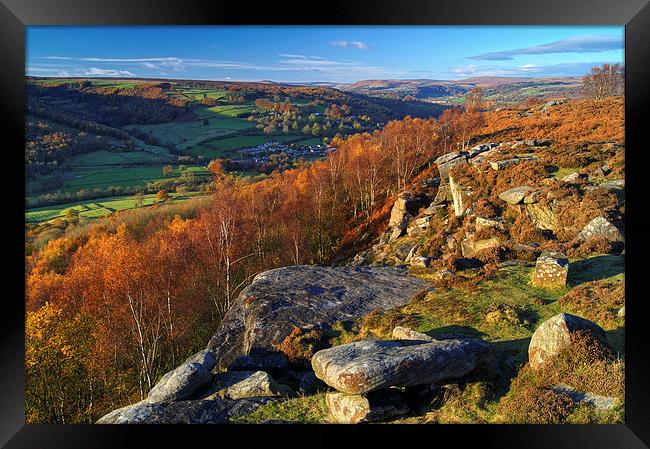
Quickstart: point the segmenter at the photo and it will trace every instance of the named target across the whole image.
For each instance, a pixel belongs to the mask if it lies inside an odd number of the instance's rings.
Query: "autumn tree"
[[[588,96],[596,100],[600,100],[608,96],[614,95],[620,92],[623,86],[624,80],[624,70],[622,64],[605,64],[601,66],[596,66],[591,69],[591,72],[583,77],[583,88]]]
[[[169,199],[170,197],[168,192],[164,189],[160,190],[159,190],[156,195],[156,200],[160,202],[163,202]]]
[[[173,168],[171,165],[167,165],[162,168],[162,172],[163,176],[168,177],[172,176],[173,174]]]

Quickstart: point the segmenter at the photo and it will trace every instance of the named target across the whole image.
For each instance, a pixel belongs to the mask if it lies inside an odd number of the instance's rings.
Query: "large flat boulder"
[[[317,377],[338,391],[350,394],[361,394],[392,386],[405,387],[435,383],[443,380],[460,378],[472,371],[476,366],[490,352],[490,345],[483,340],[448,340],[425,343],[418,341],[383,341],[371,340],[356,342],[318,351],[312,358],[311,363]]]
[[[237,298],[208,345],[217,360],[217,366],[223,369],[240,356],[262,350],[272,351],[297,327],[303,329],[325,326],[343,320],[349,320],[365,315],[374,309],[383,310],[407,304],[415,293],[429,286],[426,281],[410,276],[405,268],[387,267],[327,267],[307,265],[298,265],[270,270],[257,275],[253,281]]]
[[[192,400],[167,403],[150,403],[145,400],[113,411],[98,420],[96,424],[220,424],[228,422],[232,419],[250,413],[260,406],[278,399],[272,398],[248,398],[237,400],[222,399],[214,400]]]

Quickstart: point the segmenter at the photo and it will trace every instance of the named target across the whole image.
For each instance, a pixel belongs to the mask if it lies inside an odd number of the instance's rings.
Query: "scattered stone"
[[[599,185],[602,187],[610,189],[624,189],[625,187],[625,180],[623,179],[619,179],[617,180],[613,180],[607,181]]]
[[[416,255],[416,252],[419,247],[419,245],[414,245],[411,249],[408,254],[404,260],[405,263],[410,263],[411,259]]]
[[[297,394],[287,386],[279,384],[267,373],[263,371],[233,371],[229,372],[218,373],[214,377],[214,392],[204,398],[207,400],[219,398],[225,398],[234,400],[239,399],[257,397],[292,397]]]
[[[212,375],[211,371],[216,364],[216,360],[210,351],[205,350],[191,356],[182,364],[175,369],[166,373],[160,381],[152,388],[147,397],[146,401],[150,403],[159,403],[176,401],[190,398],[198,391],[209,385],[212,380]]]
[[[463,257],[468,258],[472,258],[476,257],[479,252],[486,249],[497,247],[501,246],[501,241],[499,238],[495,237],[479,240],[475,240],[475,237],[473,233],[466,233],[461,243],[461,250]]]
[[[603,329],[596,324],[583,318],[565,313],[561,313],[544,322],[537,328],[532,337],[528,349],[529,363],[533,369],[537,369],[559,354],[564,349],[571,346],[572,342],[572,337],[578,332],[585,332],[596,338],[601,342],[605,344],[607,343],[606,335]]]
[[[425,343],[406,341],[381,341],[371,340],[355,342],[318,351],[312,358],[311,363],[317,377],[339,391],[350,394],[360,394],[392,386],[407,387],[417,385],[435,383],[444,380],[462,377],[472,371],[476,366],[490,351],[490,345],[483,340],[448,340]]]
[[[400,326],[396,326],[392,332],[392,338],[396,340],[405,340],[428,341],[435,341],[435,339],[431,337],[426,334],[419,332],[407,327]]]
[[[524,199],[524,204],[531,204],[538,203],[540,200],[541,196],[541,192],[539,191],[534,191],[526,196]]]
[[[453,234],[447,236],[446,239],[447,248],[451,251],[455,251],[457,247],[457,243],[455,238]]]
[[[447,205],[443,204],[439,204],[437,205],[433,203],[423,211],[423,214],[433,216],[431,215],[436,215],[441,211],[445,211]]]
[[[526,213],[536,227],[543,230],[550,230],[555,232],[559,230],[558,218],[552,206],[544,203],[534,203],[526,205]]]
[[[447,269],[443,269],[436,272],[433,277],[435,281],[441,282],[443,281],[456,279],[459,276],[453,272]]]
[[[607,410],[616,406],[618,398],[598,395],[587,392],[581,392],[565,384],[559,384],[552,388],[556,393],[564,395],[568,397],[577,403],[587,404],[592,406],[599,410]]]
[[[419,245],[415,243],[411,242],[407,242],[396,246],[394,249],[394,254],[396,259],[401,262],[404,261],[404,263],[410,254],[412,258]]]
[[[610,222],[605,217],[596,217],[586,225],[577,237],[577,241],[584,241],[593,237],[603,237],[612,242],[623,242],[624,238],[619,229]]]
[[[566,103],[569,100],[565,99],[560,99],[558,100],[551,100],[546,103],[540,107],[539,108],[540,111],[549,113],[549,111],[552,107],[557,105]]]
[[[503,170],[509,166],[518,164],[521,162],[526,161],[537,160],[536,156],[524,156],[504,160],[496,161],[490,161],[489,163],[492,169],[496,171]]]
[[[584,180],[588,180],[588,175],[583,173],[578,173],[576,172],[563,177],[561,180],[562,182],[571,183],[578,183]]]
[[[589,179],[593,179],[592,178],[596,179],[604,177],[611,173],[611,170],[607,164],[605,164],[600,167],[596,169],[589,175]]]
[[[450,189],[448,183],[440,185],[438,189],[435,197],[431,205],[442,205],[453,200]]]
[[[525,140],[523,141],[526,146],[533,147],[542,147],[549,146],[552,144],[551,140],[547,139],[534,139],[530,140]]]
[[[402,395],[397,389],[386,389],[385,390],[375,391],[362,395],[353,394],[353,395],[337,392],[328,392],[326,395],[326,402],[334,422],[340,424],[355,424],[363,422],[378,421],[406,414],[410,411],[407,404]]]
[[[508,190],[503,192],[499,196],[499,198],[511,205],[516,205],[522,203],[525,197],[530,193],[535,190],[531,187],[527,186],[520,186]]]
[[[426,216],[414,220],[413,224],[407,228],[407,234],[410,236],[417,235],[429,228],[432,219],[431,216],[424,215]]]
[[[429,257],[420,255],[416,255],[411,258],[410,263],[411,266],[421,268],[427,268],[431,265],[432,259]]]
[[[475,228],[477,232],[486,229],[493,229],[504,230],[504,220],[500,217],[496,218],[492,218],[478,217],[477,215],[475,222]]]
[[[494,143],[483,143],[485,144],[480,144],[475,146],[471,148],[468,152],[469,157],[473,157],[479,154],[489,150],[500,146],[500,144]]]
[[[566,285],[569,267],[569,259],[563,254],[558,252],[544,251],[537,259],[534,273],[532,279],[532,284],[537,286],[555,288],[562,287]]]
[[[276,347],[292,332],[295,326],[302,328],[316,328],[342,320],[348,320],[365,315],[374,309],[383,310],[407,304],[415,293],[428,286],[427,281],[408,275],[407,267],[326,267],[311,265],[297,265],[270,270],[257,275],[249,286],[244,289],[233,303],[208,345],[217,360],[217,365],[221,371],[240,356],[256,354],[260,351],[274,352]],[[246,363],[238,369],[253,371],[257,370],[272,371]]]

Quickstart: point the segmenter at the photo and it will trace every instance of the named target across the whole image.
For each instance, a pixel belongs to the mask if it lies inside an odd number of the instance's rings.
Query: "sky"
[[[423,79],[452,80],[478,76],[550,77],[584,75],[595,65],[624,62],[624,28],[612,26],[303,26],[136,26],[108,27],[29,26],[26,32],[26,74],[33,76],[58,77],[118,77],[291,82],[325,82],[346,83],[369,79]]]

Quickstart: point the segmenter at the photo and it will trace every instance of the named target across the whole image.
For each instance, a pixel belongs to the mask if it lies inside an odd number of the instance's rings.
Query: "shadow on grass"
[[[593,281],[605,279],[625,272],[623,253],[614,255],[601,255],[573,262],[569,266],[568,283],[572,288],[583,283]]]
[[[606,331],[606,335],[608,343],[618,356],[625,360],[625,327],[618,327],[618,328],[611,330]]]
[[[482,338],[488,335],[470,326],[450,325],[430,330],[426,334],[436,339],[470,338]]]
[[[508,392],[511,382],[517,375],[522,366],[528,361],[528,347],[530,342],[530,338],[524,338],[520,339],[492,342],[492,350],[489,356],[471,373],[467,377],[467,382],[487,382],[494,387],[493,393],[497,396],[497,400]]]

